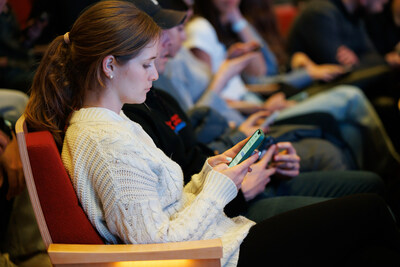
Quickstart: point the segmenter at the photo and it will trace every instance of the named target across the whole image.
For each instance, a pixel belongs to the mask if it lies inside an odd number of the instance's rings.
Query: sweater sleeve
[[[124,243],[149,243],[170,242],[201,239],[215,219],[223,210],[224,206],[236,196],[237,190],[233,182],[227,177],[213,170],[207,163],[201,172],[193,177],[191,182],[183,190],[182,185],[183,178],[181,172],[177,172],[182,177],[163,178],[172,174],[174,168],[168,169],[164,167],[169,159],[165,157],[157,157],[146,155],[138,142],[134,140],[129,144],[118,139],[99,138],[93,141],[92,134],[84,137],[86,145],[79,148],[79,155],[91,154],[91,157],[80,157],[79,161],[75,161],[75,169],[87,169],[86,173],[81,173],[77,180],[89,180],[101,205],[107,227],[112,234],[119,237]],[[91,207],[84,205],[89,216],[92,212]],[[88,191],[84,188],[81,188],[78,181],[78,191]],[[106,149],[111,146],[112,152]],[[125,137],[121,131],[120,136]]]
[[[216,216],[223,211],[224,206],[236,196],[237,192],[236,188],[230,180],[211,170],[205,178],[201,173],[193,178],[197,181],[205,180],[199,190],[191,191],[197,188],[193,183],[189,183],[181,196],[183,201],[182,206],[177,206],[175,210],[171,213],[164,207],[160,201],[160,196],[157,191],[157,183],[152,185],[136,182],[134,190],[115,191],[112,198],[102,200],[104,205],[112,208],[109,214],[106,218],[107,223],[112,233],[119,236],[120,239],[127,243],[146,243],[173,242],[191,240],[198,240],[203,238],[210,225],[213,223]],[[127,168],[132,174],[135,180],[152,181],[158,180],[153,173],[138,173],[136,169]],[[121,177],[116,177],[117,181]]]

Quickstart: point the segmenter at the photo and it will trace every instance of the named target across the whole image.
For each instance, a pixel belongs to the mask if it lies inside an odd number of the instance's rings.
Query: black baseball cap
[[[186,12],[176,10],[166,9],[159,4],[157,0],[128,0],[131,2],[138,8],[150,16],[157,24],[157,25],[163,29],[169,29],[179,25],[183,23],[186,17]]]
[[[159,4],[164,8],[179,11],[188,11],[188,7],[183,0],[158,0]]]

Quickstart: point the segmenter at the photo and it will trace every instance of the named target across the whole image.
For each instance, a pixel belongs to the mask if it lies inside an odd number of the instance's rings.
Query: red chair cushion
[[[29,19],[31,13],[32,7],[32,0],[8,0],[8,2],[11,7],[16,15],[18,22],[22,31],[24,29],[27,27],[27,23]]]
[[[282,37],[287,38],[289,32],[293,22],[298,13],[298,9],[294,6],[290,4],[282,4],[280,5],[275,5],[274,7],[274,11],[277,18],[278,27],[281,35]]]
[[[76,244],[104,244],[102,239],[93,227],[87,217],[80,205],[69,177],[62,163],[59,152],[52,136],[49,132],[45,131],[29,133],[26,136],[26,142],[32,171],[36,186],[37,191],[42,209],[53,243]]]

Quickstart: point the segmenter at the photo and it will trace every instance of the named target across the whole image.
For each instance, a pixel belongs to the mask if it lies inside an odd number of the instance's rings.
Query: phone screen
[[[251,137],[242,148],[239,152],[229,164],[228,166],[231,167],[236,165],[240,163],[249,157],[253,152],[261,143],[263,140],[265,136],[262,130],[258,129]]]

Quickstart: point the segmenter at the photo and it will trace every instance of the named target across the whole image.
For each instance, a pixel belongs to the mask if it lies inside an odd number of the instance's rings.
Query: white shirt
[[[226,58],[227,53],[226,48],[218,39],[218,37],[212,25],[205,18],[197,17],[188,22],[185,28],[188,39],[183,44],[187,49],[197,48],[205,52],[210,56],[212,68],[212,72],[216,73],[223,62]],[[242,100],[248,91],[244,83],[239,75],[236,75],[229,81],[221,93],[223,98],[231,100]]]

